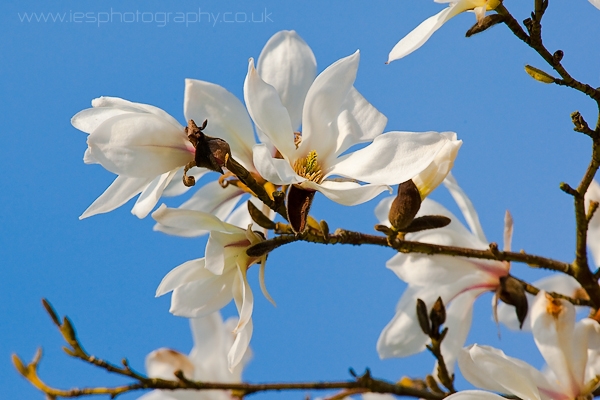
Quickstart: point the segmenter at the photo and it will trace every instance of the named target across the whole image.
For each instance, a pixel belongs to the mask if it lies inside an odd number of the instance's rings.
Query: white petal
[[[488,242],[486,238],[477,213],[470,199],[458,184],[453,175],[449,173],[443,183],[450,193],[461,211],[472,233],[480,239],[484,243]]]
[[[304,105],[302,120],[303,127],[302,140],[299,149],[300,154],[307,154],[314,149],[323,160],[335,155],[339,133],[332,122],[337,120],[349,92],[352,88],[356,77],[360,55],[358,51],[353,54],[337,61],[324,70],[316,79],[308,91]]]
[[[473,304],[478,294],[476,291],[470,291],[460,295],[450,302],[450,304],[447,308],[447,316],[445,325],[448,329],[448,333],[442,342],[442,352],[445,363],[451,375],[454,370],[454,366],[456,362],[468,335],[471,326],[473,310]]]
[[[391,205],[395,197],[391,196],[383,199],[379,202],[374,211],[376,217],[379,223],[389,227],[391,226],[388,216],[390,211]]]
[[[443,149],[448,142],[448,138],[436,132],[417,133],[409,132],[389,132],[379,136],[368,146],[343,157],[327,171],[327,176],[336,175],[371,183],[394,185],[407,181],[427,168],[432,162],[439,151]]]
[[[251,318],[253,310],[254,299],[253,298],[253,294],[247,279],[247,264],[241,261],[242,257],[238,257],[237,264],[237,273],[233,289],[233,295],[239,315],[239,320],[234,332],[234,334],[244,329],[248,323],[251,323]]]
[[[557,299],[549,300],[545,291],[540,291],[536,297],[531,308],[531,325],[535,341],[542,355],[563,388],[564,393],[574,396],[578,395],[580,390],[584,386],[585,366],[587,362],[587,342],[575,334],[575,309],[570,303],[564,300]]]
[[[391,189],[388,185],[370,184],[361,185],[354,182],[323,181],[320,185],[310,181],[305,181],[298,185],[305,189],[315,190],[322,193],[331,200],[343,205],[349,206],[361,204],[372,199],[386,190],[391,193]]]
[[[194,379],[194,366],[188,357],[174,350],[165,348],[161,348],[150,353],[146,358],[145,363],[147,375],[152,378],[157,378],[169,380],[176,380],[174,373],[178,370],[182,371],[188,379]]]
[[[103,122],[115,116],[127,113],[133,111],[127,111],[122,109],[110,107],[102,107],[100,108],[93,108],[82,110],[72,117],[71,124],[76,128],[86,133],[90,134]]]
[[[462,141],[456,139],[456,134],[452,132],[442,132],[441,135],[448,137],[448,142],[439,150],[431,164],[418,174],[412,178],[413,183],[417,186],[422,198],[427,197],[446,177],[450,172],[454,164],[455,159],[462,144]]]
[[[223,356],[223,348],[226,341],[224,334],[224,325],[220,312],[216,312],[201,318],[194,318],[190,319],[190,324],[192,331],[194,342],[194,346],[190,354],[190,358],[195,364],[204,365],[209,364],[205,361],[213,361],[214,356]]]
[[[166,226],[186,230],[206,230],[224,232],[240,232],[240,228],[233,226],[222,221],[213,215],[203,212],[190,210],[169,208],[163,205],[151,215],[156,221]]]
[[[252,147],[255,143],[254,135],[251,121],[247,112],[240,100],[224,88],[218,85],[200,80],[186,79],[184,102],[184,112],[187,122],[191,119],[198,125],[202,124],[205,119],[209,121],[204,131],[207,135],[225,140],[230,146],[234,158],[242,164],[246,169],[253,170],[252,159]]]
[[[145,178],[135,178],[122,176],[118,176],[102,195],[95,200],[84,212],[78,219],[83,219],[98,214],[109,212],[121,206],[138,194],[151,182],[151,179]]]
[[[254,62],[252,58],[249,60],[248,71],[244,84],[244,97],[249,112],[258,129],[268,136],[270,141],[280,152],[285,157],[289,157],[295,152],[294,139],[294,134],[289,115],[274,87],[268,84],[263,81],[254,67]]]
[[[250,319],[243,329],[236,334],[235,340],[232,346],[228,355],[228,362],[230,371],[234,371],[236,367],[243,361],[245,355],[248,351],[249,343],[251,339],[253,331],[253,323]]]
[[[337,125],[339,132],[336,145],[335,156],[339,156],[353,145],[374,140],[378,136],[382,133],[387,123],[387,118],[372,105],[353,87],[349,91],[339,113],[337,120]]]
[[[114,173],[138,177],[154,177],[182,166],[193,159],[194,149],[182,130],[178,130],[165,120],[151,114],[128,113],[111,118],[103,123],[88,136],[88,145],[91,150],[91,155],[108,170]]]
[[[301,123],[303,105],[307,93],[316,75],[316,62],[313,52],[303,39],[294,31],[280,31],[273,35],[266,44],[258,58],[257,69],[260,76],[264,81],[276,89],[284,106],[288,111],[293,129],[297,130]]]
[[[268,181],[276,185],[284,185],[302,182],[304,179],[299,177],[294,171],[287,160],[275,158],[273,158],[268,147],[264,144],[254,146],[254,165],[261,176]]]
[[[596,8],[600,9],[600,0],[589,0],[591,4],[595,6]]]
[[[226,220],[229,216],[242,196],[245,192],[232,185],[223,188],[216,180],[203,186],[187,201],[178,208],[203,212],[214,215],[217,218],[222,221]],[[187,225],[187,228],[168,226],[158,223],[154,226],[154,230],[173,235],[185,237],[193,237],[202,235],[208,233],[208,230],[204,229],[193,224]]]
[[[205,258],[190,260],[176,267],[172,270],[163,278],[156,291],[156,297],[161,296],[177,288],[178,287],[197,280],[202,280],[210,278],[213,274],[212,274],[204,268],[205,264]]]
[[[159,390],[154,390],[150,392],[143,395],[136,400],[182,400],[176,397],[172,397],[173,395],[177,395],[179,393],[170,392]]]
[[[157,177],[146,187],[140,195],[135,205],[131,211],[134,215],[141,219],[146,217],[156,205],[160,199],[165,188],[173,178],[177,170],[173,170]]]
[[[235,271],[227,272],[222,275],[213,275],[209,279],[193,281],[187,284],[180,286],[173,291],[171,302],[171,306],[169,311],[175,315],[192,318],[205,316],[222,308],[230,302],[232,298],[232,288]]]
[[[253,197],[248,200],[240,204],[229,216],[226,221],[226,222],[239,227],[246,229],[249,225],[253,224],[253,220],[249,213],[248,208],[248,201],[252,201],[253,204],[260,210],[263,203],[256,198]]]
[[[596,211],[589,224],[587,236],[587,243],[594,260],[595,266],[600,266],[600,211]],[[586,208],[586,212],[589,208],[589,202],[592,201],[600,202],[600,185],[593,179],[585,196]]]
[[[438,29],[447,21],[451,18],[464,10],[458,11],[458,4],[452,5],[433,16],[428,18],[398,42],[394,47],[389,54],[387,63],[400,59],[411,53],[421,47],[431,36]]]
[[[493,393],[486,392],[474,390],[467,390],[465,391],[461,391],[451,395],[446,398],[448,400],[496,400],[500,399],[501,400],[505,398]]]
[[[98,164],[98,161],[93,157],[91,153],[91,149],[88,147],[84,153],[84,155],[83,160],[85,164]]]
[[[227,233],[216,231],[212,231],[208,240],[206,248],[206,268],[213,273],[220,276],[227,267],[234,267],[229,263],[234,263],[237,256],[241,253],[245,253],[246,248],[250,245],[243,230],[241,230],[236,233]]]

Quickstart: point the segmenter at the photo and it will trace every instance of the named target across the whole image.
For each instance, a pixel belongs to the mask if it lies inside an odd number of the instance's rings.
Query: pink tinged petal
[[[213,274],[210,273],[204,268],[206,259],[202,258],[188,261],[176,267],[172,270],[163,278],[156,291],[155,297],[158,297],[170,292],[179,287],[194,281],[209,279]]]
[[[297,130],[301,124],[303,104],[307,93],[316,76],[316,62],[313,52],[303,39],[294,31],[280,31],[273,35],[266,44],[258,58],[257,69],[260,76],[266,83],[274,87],[278,93],[284,106],[288,110],[293,129]]]
[[[444,184],[452,196],[462,213],[472,233],[483,243],[488,243],[486,238],[477,213],[470,199],[458,184],[456,180],[450,172],[444,181]]]
[[[145,364],[147,375],[152,378],[157,378],[169,380],[178,380],[174,374],[174,373],[180,369],[188,379],[194,379],[194,366],[188,357],[174,350],[166,348],[162,348],[152,352],[146,357]]]
[[[167,197],[172,197],[181,195],[187,192],[191,188],[183,184],[183,168],[179,168],[176,172],[171,181],[167,186],[163,192],[162,196]],[[199,179],[203,176],[210,171],[203,168],[194,167],[187,172],[187,176],[193,176],[198,183]]]
[[[213,215],[204,212],[182,209],[169,208],[162,204],[152,215],[155,220],[165,226],[186,230],[200,229],[204,230],[235,233],[243,230],[220,220]]]
[[[299,151],[303,154],[307,154],[314,149],[320,157],[325,160],[334,155],[338,143],[339,133],[334,122],[337,120],[346,99],[355,82],[360,57],[359,50],[353,54],[337,61],[327,68],[317,77],[307,93],[302,116],[303,133]]]
[[[531,308],[531,323],[534,339],[544,359],[554,373],[565,393],[573,397],[577,396],[584,386],[585,368],[587,361],[587,340],[575,332],[575,310],[573,305],[564,300],[550,298],[545,291],[540,291],[536,297]]]
[[[452,132],[444,132],[440,134],[443,135],[449,140],[436,155],[430,165],[417,175],[412,178],[420,193],[422,198],[426,197],[438,186],[442,183],[451,170],[459,150],[463,142],[456,139],[456,134]]]
[[[432,256],[397,253],[386,263],[386,267],[390,269],[402,280],[410,284],[421,286],[427,286],[431,284],[452,286],[458,284],[461,278],[471,276],[475,277],[478,269],[474,263],[467,259],[443,255],[434,255]],[[487,276],[480,276],[477,280],[482,281]],[[462,289],[457,290],[459,293]]]
[[[143,191],[146,186],[151,182],[151,179],[145,178],[134,178],[122,176],[118,176],[102,195],[95,200],[84,212],[78,219],[83,219],[98,214],[109,212],[121,206],[138,194]]]
[[[88,145],[91,150],[91,155],[108,170],[114,173],[138,177],[154,177],[182,166],[193,160],[194,151],[182,130],[178,130],[166,121],[152,114],[139,114],[129,113],[114,117],[104,122],[88,136]]]
[[[587,243],[594,260],[596,266],[600,266],[600,213],[598,210],[592,218],[588,228],[587,239]],[[586,212],[589,208],[590,201],[600,202],[600,186],[597,181],[593,180],[585,196]]]
[[[388,216],[392,203],[395,197],[391,196],[383,199],[379,202],[374,211],[376,217],[379,223],[384,225],[390,227],[391,225],[389,221]]]
[[[176,172],[176,170],[174,170],[157,177],[146,187],[140,195],[135,205],[131,211],[133,215],[134,215],[141,219],[147,216],[157,204],[165,188],[172,179]]]
[[[379,136],[368,146],[343,157],[327,171],[327,176],[337,175],[370,183],[393,185],[409,180],[427,168],[435,158],[438,152],[443,149],[448,142],[448,138],[436,132],[417,133],[411,132],[390,132]]]
[[[354,145],[360,143],[368,142],[373,140],[382,133],[387,123],[387,118],[373,106],[353,87],[349,90],[337,120],[337,125],[339,132],[336,145],[335,156],[340,155]]]
[[[179,122],[169,114],[163,110],[155,106],[141,103],[137,103],[115,97],[110,97],[102,96],[104,97],[97,98],[92,101],[92,106],[95,108],[103,107],[108,108],[117,108],[126,112],[145,113],[153,114],[165,120],[179,130],[183,130],[183,128]]]
[[[175,315],[190,318],[202,317],[219,310],[228,304],[232,298],[232,287],[235,276],[235,270],[226,272],[222,275],[215,275],[206,270],[209,274],[204,280],[196,280],[176,288],[172,293],[170,312]]]
[[[193,119],[199,126],[204,120],[208,120],[208,125],[204,131],[207,135],[225,140],[230,146],[234,158],[249,170],[253,170],[252,159],[252,147],[255,143],[252,124],[248,113],[240,100],[224,88],[218,85],[208,82],[190,79],[186,79],[184,102],[184,114],[187,121]]]
[[[273,158],[269,149],[265,144],[264,144],[254,146],[253,150],[254,154],[254,165],[261,176],[268,181],[276,185],[281,185],[292,184],[301,182],[305,179],[300,177],[295,173],[288,160]]]
[[[244,84],[244,96],[248,111],[257,127],[266,135],[274,146],[278,149],[283,156],[289,158],[295,153],[294,134],[289,115],[280,98],[275,88],[263,81],[254,67],[254,60],[250,57],[248,68],[248,72]]]
[[[451,395],[446,398],[448,400],[502,400],[505,398],[493,393],[486,392],[474,390],[468,390],[466,391],[461,391]]]
[[[331,200],[343,205],[350,206],[361,204],[370,200],[385,191],[392,192],[392,190],[388,185],[372,184],[368,184],[362,185],[352,182],[325,181],[320,184],[310,181],[305,181],[297,185],[305,189],[319,191]]]
[[[538,390],[538,385],[548,386],[548,382],[542,374],[530,365],[520,360],[506,356],[502,351],[486,346],[474,345],[460,352],[458,363],[464,377],[475,386],[488,390],[515,395],[523,399],[542,399]]]
[[[232,211],[245,192],[232,185],[223,188],[216,180],[203,186],[187,201],[182,204],[179,208],[188,210],[199,211],[213,215],[218,219],[222,221],[229,217]],[[194,237],[206,234],[209,230],[193,224],[189,224],[184,228],[180,226],[169,226],[158,223],[154,226],[154,230],[173,235],[185,237]]]
[[[253,331],[253,323],[251,319],[242,330],[238,331],[235,338],[234,342],[228,354],[228,360],[229,370],[233,372],[240,363],[244,362],[245,355],[249,352],[249,343],[251,339]]]
[[[467,9],[461,9],[461,3],[465,3],[465,1],[459,1],[458,3],[451,5],[440,12],[424,21],[412,31],[399,41],[394,47],[389,54],[387,63],[400,59],[420,48],[432,35],[436,31],[446,22],[457,14],[466,10]]]
[[[237,257],[237,253],[245,253],[246,248],[250,245],[249,241],[247,240],[244,232],[240,230],[242,232],[234,233],[227,233],[216,231],[211,231],[206,248],[206,269],[217,275],[221,275],[228,265],[232,257]]]
[[[445,325],[448,329],[448,332],[442,343],[441,349],[447,367],[451,375],[454,371],[454,367],[460,353],[470,330],[472,320],[473,308],[473,304],[479,293],[472,291],[459,295],[456,299],[452,300],[447,308],[447,316]]]

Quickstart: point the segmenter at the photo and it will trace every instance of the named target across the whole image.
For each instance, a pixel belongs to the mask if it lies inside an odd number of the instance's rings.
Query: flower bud
[[[445,323],[446,319],[446,312],[445,307],[441,298],[442,297],[438,297],[438,298],[434,304],[430,313],[430,318],[432,327],[432,331],[435,333],[439,332],[439,328]]]
[[[416,310],[417,318],[420,326],[422,330],[426,335],[430,336],[431,330],[429,319],[427,311],[427,307],[423,300],[417,298]]]
[[[411,179],[402,183],[398,187],[398,193],[391,206],[388,217],[392,227],[399,231],[409,226],[419,210],[422,202],[420,193],[417,187]]]
[[[520,324],[520,328],[522,328],[525,319],[528,313],[528,303],[523,285],[515,278],[509,275],[500,278],[500,289],[498,293],[500,300],[507,304],[514,306],[517,317]]]
[[[474,35],[482,32],[490,28],[495,25],[503,22],[505,18],[499,14],[490,14],[479,21],[468,30],[465,35],[466,37],[470,37]]]

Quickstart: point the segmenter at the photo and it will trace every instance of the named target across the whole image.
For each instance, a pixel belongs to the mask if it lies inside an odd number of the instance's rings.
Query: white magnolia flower
[[[596,8],[600,9],[600,0],[589,0],[591,4],[595,6]]]
[[[234,158],[248,170],[258,182],[264,181],[254,166],[252,148],[256,143],[252,122],[243,103],[223,87],[209,82],[191,79],[186,79],[184,102],[184,113],[187,120],[202,121],[207,120],[208,124],[204,131],[207,135],[220,138],[228,142]],[[294,31],[280,31],[271,37],[263,48],[258,60],[258,71],[262,79],[275,88],[283,104],[289,112],[295,130],[300,129],[301,115],[305,95],[316,76],[316,62],[313,52],[303,39]],[[192,198],[179,207],[212,213],[222,220],[226,219],[246,192],[243,185],[236,186],[232,184],[223,189],[215,181],[199,189]],[[154,229],[183,236],[197,236],[204,233],[200,230],[181,232],[157,224]],[[265,136],[258,132],[260,141],[270,148],[272,156],[277,151]],[[267,190],[275,189],[272,184]],[[262,210],[267,214],[271,210]]]
[[[448,366],[451,370],[458,352],[466,339],[471,323],[473,303],[477,296],[487,291],[496,291],[500,283],[500,278],[508,275],[509,265],[503,262],[438,255],[429,256],[412,253],[408,254],[399,253],[387,262],[386,266],[408,285],[397,306],[395,316],[382,332],[377,343],[377,349],[381,358],[409,356],[424,350],[429,339],[422,331],[417,321],[416,308],[417,299],[423,300],[430,310],[439,296],[447,307],[447,317],[445,326],[449,328],[448,334],[442,344],[442,350]],[[470,200],[450,174],[444,183],[460,208],[470,229],[466,229],[447,209],[430,199],[425,199],[417,216],[426,215],[443,215],[449,217],[452,222],[443,228],[406,234],[406,240],[477,249],[488,249],[489,245],[481,227],[478,216]],[[393,198],[386,198],[380,202],[375,211],[380,223],[390,225],[387,216]]]
[[[71,122],[74,127],[89,134],[87,142],[88,146],[84,156],[84,162],[89,164],[97,163],[118,176],[105,192],[79,217],[84,218],[97,214],[109,212],[119,207],[136,195],[140,195],[131,213],[143,219],[152,210],[171,181],[177,176],[181,177],[183,166],[194,159],[195,149],[188,140],[183,127],[172,117],[164,111],[156,107],[112,97],[102,97],[92,100],[92,108],[81,111],[72,118]],[[169,190],[173,195],[185,191],[180,177]],[[194,174],[197,178],[205,171]]]
[[[491,347],[474,345],[462,350],[458,361],[460,369],[464,377],[475,386],[498,393],[514,395],[524,400],[572,400],[588,398],[599,383],[598,354],[600,347],[600,325],[594,320],[587,318],[575,323],[575,310],[573,305],[564,300],[554,299],[542,290],[534,300],[531,311],[532,329],[535,342],[550,370],[545,374],[523,361],[507,356],[501,351]],[[453,394],[447,399],[458,400],[479,398],[502,399],[503,397],[478,391]]]
[[[219,313],[215,312],[204,317],[190,319],[194,342],[194,346],[188,357],[172,349],[162,348],[151,352],[146,358],[146,370],[149,377],[170,380],[176,380],[174,371],[181,370],[186,378],[199,381],[231,383],[240,383],[242,371],[245,365],[250,360],[251,352],[249,348],[242,360],[231,372],[228,367],[227,355],[234,341],[234,335],[232,331],[237,324],[236,319],[230,318],[224,323]],[[232,400],[233,398],[228,391],[215,390],[207,391],[199,391],[185,390],[169,391],[155,390],[139,398],[142,400]]]
[[[236,338],[228,355],[229,369],[234,368],[242,359],[251,338],[253,327],[251,318],[253,307],[253,294],[247,279],[247,270],[253,264],[261,262],[260,275],[261,288],[266,297],[272,301],[264,286],[264,258],[249,257],[246,253],[247,248],[265,239],[262,235],[251,230],[251,220],[247,211],[241,208],[229,218],[231,223],[223,222],[213,215],[199,211],[167,208],[163,205],[151,215],[157,221],[167,228],[185,231],[205,230],[210,232],[204,258],[189,261],[175,268],[165,276],[157,289],[156,296],[160,296],[172,291],[170,312],[176,315],[190,318],[204,316],[222,308],[234,299],[240,318],[235,330]],[[247,229],[239,228],[246,225]]]
[[[438,3],[449,3],[449,6],[437,14],[425,20],[396,44],[390,53],[387,62],[389,63],[404,57],[421,47],[431,36],[435,32],[445,23],[453,17],[465,11],[474,11],[478,22],[482,21],[486,11],[495,9],[501,2],[501,0],[460,0],[456,1],[450,0],[434,0]]]
[[[258,130],[264,134],[279,152],[275,158],[269,147],[263,143],[254,147],[254,164],[262,177],[276,185],[291,185],[288,191],[288,212],[292,203],[303,203],[304,199],[318,191],[334,201],[344,205],[355,205],[368,201],[383,191],[390,190],[389,185],[401,183],[423,171],[450,141],[458,148],[462,142],[455,140],[454,134],[393,132],[381,135],[387,119],[363,98],[353,86],[358,68],[359,51],[334,63],[316,78],[308,90],[302,111],[302,134],[294,133],[293,113],[286,107],[275,88],[264,81],[254,67],[253,59],[249,60],[248,72],[244,86],[244,94],[248,110]],[[369,146],[347,154],[343,154],[354,145],[373,141]],[[290,214],[292,226],[299,227]],[[345,179],[331,179],[334,175]],[[356,181],[367,182],[363,186]]]

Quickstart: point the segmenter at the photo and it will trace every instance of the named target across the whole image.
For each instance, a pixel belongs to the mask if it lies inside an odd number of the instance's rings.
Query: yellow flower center
[[[312,150],[305,158],[299,159],[294,163],[294,170],[298,175],[303,177],[308,180],[313,181],[317,183],[321,182],[323,178],[323,173],[320,165],[317,160],[317,155],[316,151]]]

